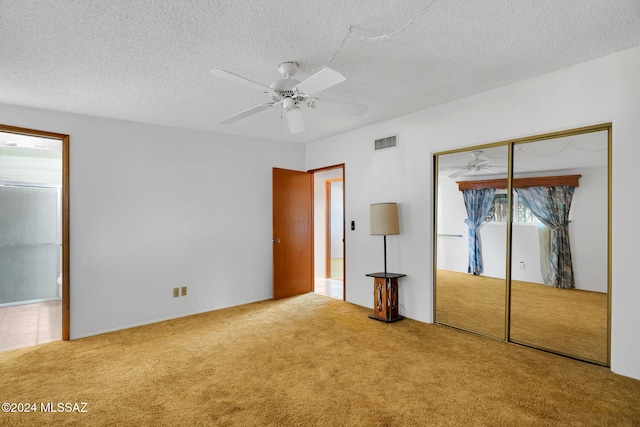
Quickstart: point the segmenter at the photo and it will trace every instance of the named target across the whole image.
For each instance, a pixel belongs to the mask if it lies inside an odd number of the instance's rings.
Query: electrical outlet
[[[181,294],[182,296],[186,296],[187,294],[187,287],[185,286],[184,285],[181,289]]]
[[[180,296],[179,289],[179,288],[175,287],[177,288],[173,288],[173,297],[175,298]]]

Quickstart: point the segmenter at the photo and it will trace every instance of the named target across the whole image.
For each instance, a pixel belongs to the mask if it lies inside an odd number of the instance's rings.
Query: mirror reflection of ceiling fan
[[[470,153],[473,159],[468,161],[467,165],[442,167],[441,170],[454,169],[459,169],[448,177],[453,178],[474,173],[480,172],[480,174],[485,173],[495,174],[508,171],[506,166],[498,166],[490,165],[490,160],[481,158],[479,158],[485,154],[481,151],[472,151]]]
[[[296,62],[283,62],[278,69],[283,78],[274,81],[269,87],[224,70],[211,70],[211,74],[261,91],[270,96],[270,101],[255,106],[222,120],[219,124],[229,124],[237,121],[277,105],[281,105],[291,134],[303,132],[306,128],[305,123],[300,110],[302,106],[309,108],[318,108],[334,113],[361,116],[367,112],[369,106],[314,97],[314,95],[347,80],[342,74],[328,67],[323,68],[303,81],[292,79],[299,68]]]

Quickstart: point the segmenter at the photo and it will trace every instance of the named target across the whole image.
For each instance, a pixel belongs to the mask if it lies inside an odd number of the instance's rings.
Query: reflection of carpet
[[[513,281],[511,300],[511,323],[510,340],[547,349],[603,363],[607,362],[607,294],[580,290],[558,289],[535,283]],[[502,339],[504,334],[504,306],[505,284],[504,280],[482,276],[476,276],[444,270],[438,270],[436,296],[436,322],[453,326]]]
[[[331,261],[331,273],[330,278],[337,280],[343,280],[343,274],[344,276],[343,267],[343,258],[332,258]]]

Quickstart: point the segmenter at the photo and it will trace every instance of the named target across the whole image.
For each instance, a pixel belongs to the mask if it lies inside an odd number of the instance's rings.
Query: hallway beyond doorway
[[[315,293],[337,299],[342,300],[344,299],[343,292],[343,283],[341,280],[337,280],[329,278],[315,277],[314,290]]]
[[[62,300],[55,300],[46,302],[4,307],[0,308],[0,351],[5,351],[25,347],[33,346],[44,343],[61,340],[62,334]]]
[[[331,277],[329,278],[315,277],[314,286],[314,292],[323,295],[342,300],[344,300],[343,265],[343,258],[331,258]]]
[[[330,278],[333,279],[342,281],[344,277],[343,258],[332,258],[330,264],[331,271]]]
[[[338,299],[344,300],[345,294],[345,238],[344,185],[344,165],[335,165],[313,171],[313,209],[314,223],[313,227],[314,243],[314,292],[323,295]]]

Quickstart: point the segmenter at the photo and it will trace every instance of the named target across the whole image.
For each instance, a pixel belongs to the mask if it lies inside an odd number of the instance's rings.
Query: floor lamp
[[[397,203],[378,203],[370,205],[370,235],[383,235],[384,241],[384,274],[387,275],[386,236],[399,234],[399,227],[398,218]]]

